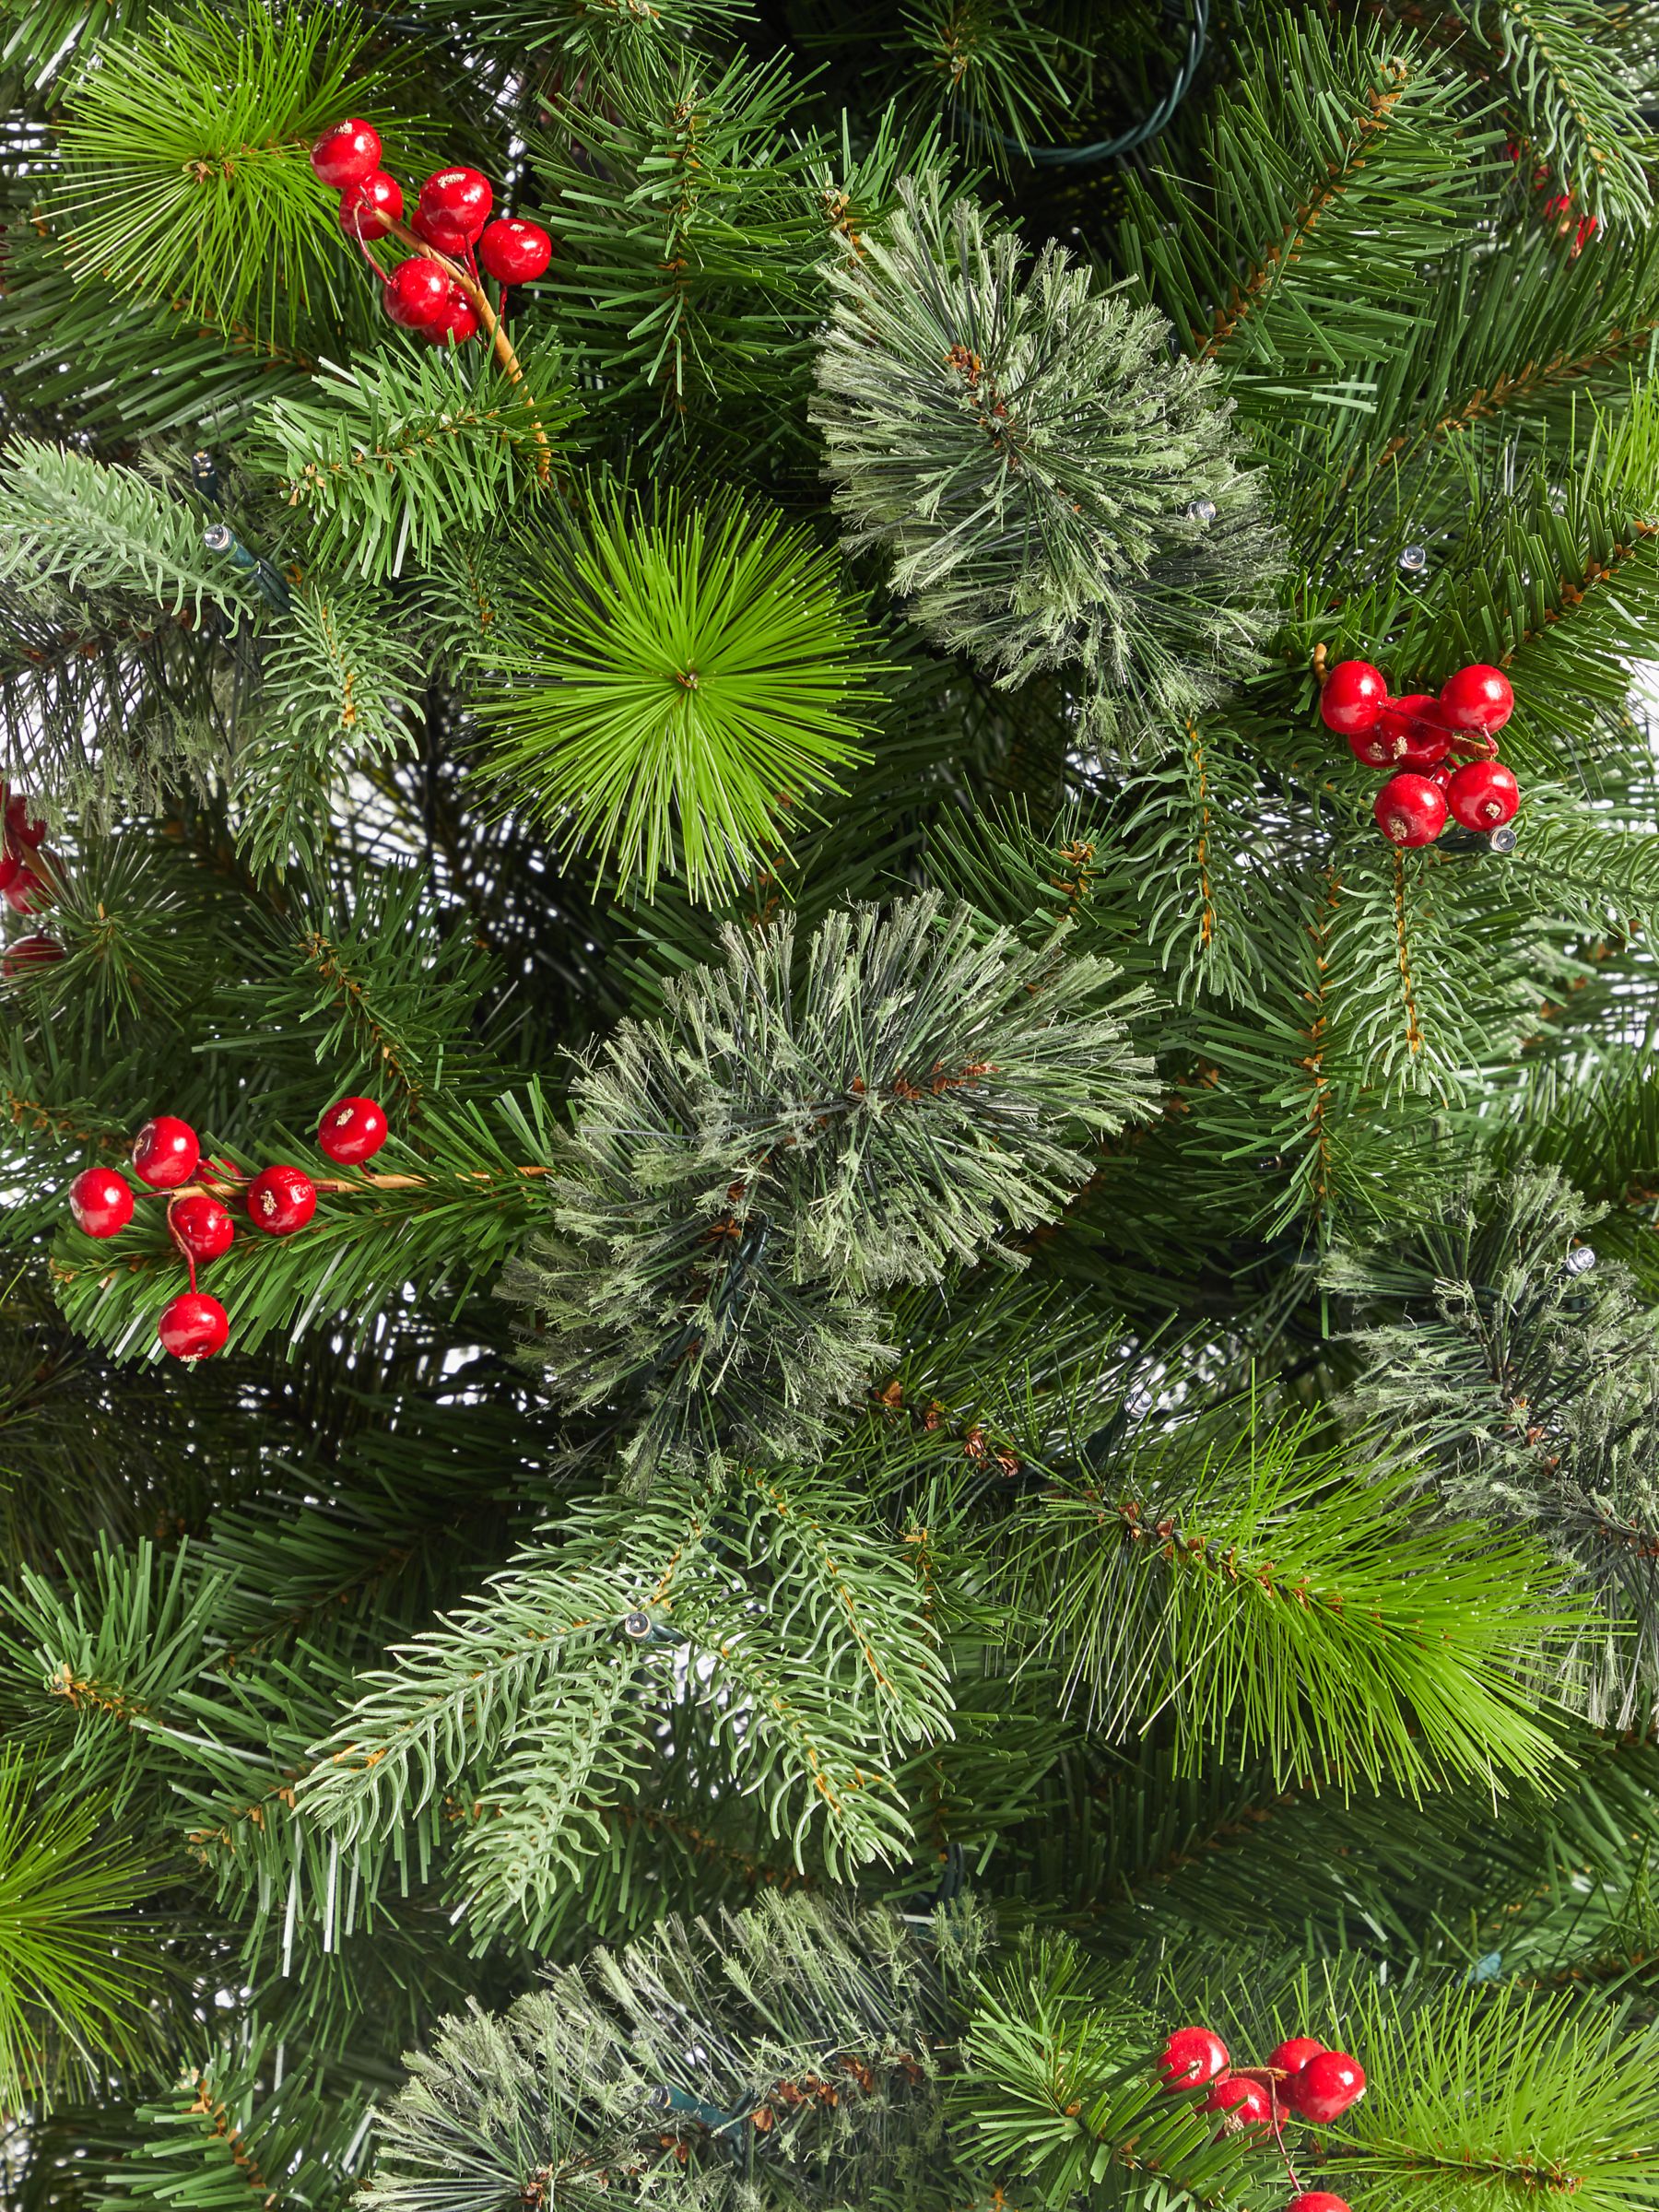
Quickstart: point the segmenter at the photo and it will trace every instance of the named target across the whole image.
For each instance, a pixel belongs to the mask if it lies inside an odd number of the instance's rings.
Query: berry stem
[[[504,326],[474,272],[419,238],[401,221],[392,221],[388,233],[413,251],[436,262],[460,287],[490,338],[502,369],[514,384],[524,384],[524,371]],[[551,475],[551,450],[532,398],[525,393],[535,427],[535,437],[541,451],[537,465],[539,477],[546,482]],[[472,258],[470,242],[465,249],[469,263]]]
[[[1300,2192],[1301,2184],[1291,2163],[1282,2137],[1282,2123],[1276,2118],[1273,2130],[1276,2146],[1284,2164],[1293,2190]]]
[[[365,1169],[358,1177],[315,1179],[312,1185],[319,1194],[361,1192],[368,1190],[389,1191],[431,1187],[432,1178],[407,1174],[376,1174]],[[224,1186],[200,1182],[181,1186],[170,1194],[173,1200],[194,1194],[217,1195]],[[549,1166],[527,1163],[517,1168],[517,1174],[524,1178],[540,1178],[554,1171]],[[468,1171],[461,1179],[488,1183],[495,1179],[489,1171]]]

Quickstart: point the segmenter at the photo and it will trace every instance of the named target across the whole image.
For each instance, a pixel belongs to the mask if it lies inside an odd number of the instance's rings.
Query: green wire
[[[1005,133],[999,134],[1005,147],[1039,168],[1096,163],[1123,155],[1162,133],[1189,90],[1204,53],[1207,38],[1210,0],[1188,0],[1192,18],[1185,53],[1166,95],[1142,121],[1117,137],[1079,147],[1030,147]]]

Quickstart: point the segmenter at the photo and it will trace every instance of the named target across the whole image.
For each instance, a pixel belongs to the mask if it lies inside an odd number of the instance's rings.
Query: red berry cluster
[[[1370,767],[1395,769],[1373,802],[1373,816],[1385,836],[1400,846],[1421,846],[1436,841],[1451,818],[1468,830],[1489,833],[1507,824],[1518,809],[1521,793],[1514,772],[1497,759],[1496,733],[1508,722],[1514,703],[1512,687],[1500,669],[1484,665],[1467,665],[1448,679],[1439,694],[1412,694],[1392,700],[1381,672],[1365,661],[1337,663],[1324,680],[1319,709],[1327,727],[1346,736],[1354,757]],[[1477,756],[1459,762],[1459,753]]]
[[[44,848],[46,823],[31,818],[27,794],[12,793],[0,783],[0,803],[4,807],[3,829],[0,832],[0,895],[12,912],[30,916],[53,903],[56,894],[54,879],[57,867],[56,857]],[[33,967],[59,961],[65,957],[62,946],[47,934],[34,933],[16,939],[5,949],[3,973],[9,979]]]
[[[488,220],[494,195],[483,173],[465,166],[441,169],[423,182],[407,232],[403,232],[404,194],[395,180],[381,168],[382,141],[371,124],[349,119],[326,131],[312,149],[312,166],[321,182],[340,192],[339,221],[343,229],[360,243],[398,231],[431,250],[403,260],[385,276],[370,261],[382,283],[384,310],[391,321],[436,343],[470,341],[481,324],[468,288],[449,264],[463,263],[476,286],[480,267],[504,287],[528,282],[545,273],[552,254],[552,238],[536,225],[517,218]]]
[[[1296,2037],[1277,2044],[1263,2067],[1234,2067],[1222,2039],[1206,2027],[1188,2026],[1171,2033],[1158,2065],[1165,2088],[1171,2092],[1208,2086],[1201,2109],[1221,2116],[1217,2140],[1230,2131],[1271,2132],[1283,2154],[1282,2129],[1291,2116],[1312,2127],[1331,2124],[1365,2094],[1366,2077],[1357,2060],[1310,2037]],[[1287,2212],[1351,2212],[1343,2199],[1324,2191],[1303,2192],[1287,2156],[1285,2162],[1293,2187],[1300,2192],[1291,2201]]]
[[[304,1227],[315,1213],[318,1187],[300,1169],[281,1163],[250,1176],[225,1160],[211,1160],[194,1183],[202,1164],[201,1140],[192,1125],[177,1116],[158,1115],[142,1125],[132,1146],[132,1171],[149,1190],[167,1193],[167,1230],[189,1268],[190,1289],[171,1300],[159,1317],[159,1338],[170,1355],[191,1361],[215,1355],[228,1340],[229,1318],[220,1301],[196,1288],[195,1267],[222,1256],[235,1241],[235,1223],[227,1200],[240,1200],[252,1225],[270,1236],[287,1236]],[[378,1151],[388,1135],[385,1115],[376,1100],[349,1096],[332,1104],[321,1119],[316,1142],[325,1156],[341,1165],[360,1166]],[[124,1175],[111,1169],[92,1168],[75,1178],[68,1197],[75,1224],[87,1235],[101,1239],[117,1235],[134,1217],[135,1193]]]

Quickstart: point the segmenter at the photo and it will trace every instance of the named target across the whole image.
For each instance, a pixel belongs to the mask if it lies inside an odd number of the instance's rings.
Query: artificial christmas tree
[[[895,19],[819,0],[0,0],[8,125],[0,217],[0,714],[8,1284],[0,1327],[0,2089],[17,2212],[597,2206],[1372,2212],[1659,2206],[1652,1853],[1659,1844],[1659,1092],[1652,1075],[1659,807],[1641,665],[1659,611],[1659,232],[1652,220],[1659,12],[1648,0],[917,1]]]

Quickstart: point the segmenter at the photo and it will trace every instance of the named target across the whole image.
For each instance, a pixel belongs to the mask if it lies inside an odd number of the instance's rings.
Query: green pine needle
[[[111,1808],[104,1800],[39,1793],[21,1759],[14,1754],[0,1760],[0,2108],[14,2112],[66,2058],[94,2068],[130,2047],[152,1972],[147,1941],[134,1911],[146,1881],[144,1855],[112,1822]]]

